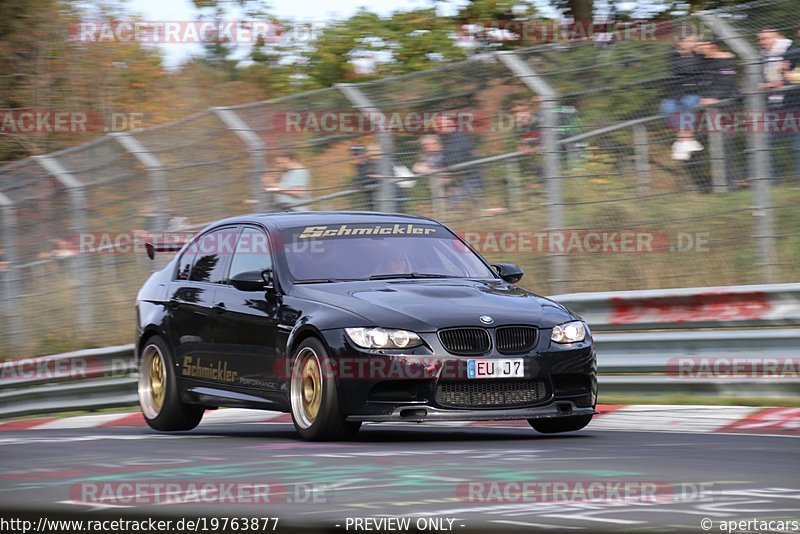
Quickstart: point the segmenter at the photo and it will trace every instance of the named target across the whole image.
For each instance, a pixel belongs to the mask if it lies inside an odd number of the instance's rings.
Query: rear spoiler
[[[145,245],[147,256],[152,260],[154,259],[156,252],[176,252],[182,249],[185,243],[176,242],[160,243],[156,243],[146,242]]]

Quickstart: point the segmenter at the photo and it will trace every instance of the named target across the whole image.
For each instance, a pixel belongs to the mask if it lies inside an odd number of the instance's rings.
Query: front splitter
[[[346,421],[357,422],[417,422],[442,421],[487,421],[559,418],[577,416],[593,415],[599,413],[593,408],[578,408],[570,401],[557,401],[547,405],[528,408],[473,410],[465,409],[451,409],[447,410],[428,406],[413,405],[397,407],[391,414],[382,415],[348,416]]]

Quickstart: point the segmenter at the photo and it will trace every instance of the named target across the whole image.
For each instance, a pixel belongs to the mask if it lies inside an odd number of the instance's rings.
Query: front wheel
[[[587,426],[592,419],[592,415],[575,416],[544,419],[527,419],[532,428],[540,433],[549,434],[576,431],[580,430]]]
[[[317,338],[308,338],[301,343],[294,352],[290,386],[290,394],[292,418],[295,427],[300,436],[308,440],[321,441],[348,439],[354,436],[359,430],[361,423],[347,422],[340,411],[335,378],[330,370],[328,355],[322,343]]]
[[[157,335],[148,340],[142,352],[139,370],[138,393],[139,403],[146,422],[151,428],[161,431],[172,431],[191,430],[199,424],[204,414],[204,408],[183,404],[180,400],[174,366],[170,365],[171,360],[166,343]]]

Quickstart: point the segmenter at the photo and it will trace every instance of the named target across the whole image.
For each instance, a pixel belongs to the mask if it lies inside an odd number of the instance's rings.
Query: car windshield
[[[347,224],[322,225],[291,228],[281,232],[286,259],[291,275],[297,283],[307,283],[348,280],[419,278],[494,278],[493,274],[480,258],[467,247],[453,234],[441,225],[411,223]]]

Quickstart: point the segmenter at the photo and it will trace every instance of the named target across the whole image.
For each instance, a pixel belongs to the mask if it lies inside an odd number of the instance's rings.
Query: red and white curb
[[[597,410],[601,413],[593,419],[588,429],[605,430],[708,433],[731,433],[784,435],[800,437],[800,408],[770,408],[735,406],[647,405],[600,405]],[[139,412],[54,418],[44,418],[18,421],[0,422],[0,431],[107,428],[112,427],[144,427],[146,423]],[[276,424],[291,423],[291,415],[283,413],[244,409],[229,408],[206,412],[200,427],[205,427],[222,424]],[[512,427],[528,425],[526,421],[490,421],[486,422],[466,422],[430,423],[430,425],[454,427],[481,426]],[[402,424],[416,426],[415,422]]]

